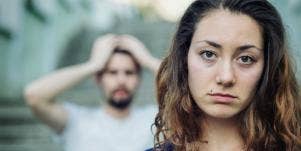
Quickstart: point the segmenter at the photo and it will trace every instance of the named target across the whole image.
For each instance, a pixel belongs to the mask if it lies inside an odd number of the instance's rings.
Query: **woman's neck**
[[[243,140],[239,132],[238,122],[234,119],[222,119],[210,118],[206,118],[203,125],[203,142],[204,142],[202,147],[207,148],[203,150],[210,151],[218,151],[222,150],[229,151],[242,151],[244,146]]]

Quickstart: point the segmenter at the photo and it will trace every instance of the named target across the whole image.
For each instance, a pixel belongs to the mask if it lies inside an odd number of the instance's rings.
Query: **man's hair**
[[[137,59],[133,56],[133,54],[128,51],[128,50],[117,47],[113,50],[113,54],[112,52],[111,57],[115,54],[118,53],[128,55],[132,60],[135,66],[136,70],[136,71],[140,77],[141,75],[141,66]],[[103,69],[103,70],[98,71],[96,75],[98,77],[96,78],[101,78],[103,74],[107,69],[108,64],[110,60],[111,59],[109,59],[106,64],[104,68]]]
[[[202,114],[192,97],[188,85],[188,75],[187,56],[193,35],[196,29],[196,25],[204,17],[212,11],[219,10],[227,10],[233,13],[247,15],[256,21],[262,30],[262,35],[264,42],[264,69],[249,106],[238,115],[238,124],[240,129],[240,133],[246,146],[246,150],[265,151],[279,150],[284,151],[290,151],[297,150],[301,143],[301,139],[300,96],[296,78],[293,70],[285,36],[285,30],[280,16],[275,8],[266,0],[196,0],[191,4],[182,17],[180,21],[171,46],[169,55],[163,60],[156,78],[157,90],[157,98],[159,106],[159,112],[156,117],[154,124],[157,128],[155,136],[155,148],[160,148],[163,144],[170,143],[174,144],[176,150],[198,150],[198,144],[202,138],[203,131],[201,127],[203,112]]]

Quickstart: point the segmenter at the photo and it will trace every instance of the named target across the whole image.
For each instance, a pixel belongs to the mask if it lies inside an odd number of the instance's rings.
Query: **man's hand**
[[[118,43],[118,40],[116,35],[111,34],[107,34],[107,35],[101,37],[95,40],[91,51],[91,55],[89,61],[87,62],[89,67],[91,67],[93,71],[97,72],[98,71],[102,70],[109,59],[113,51],[116,47]]]
[[[120,35],[122,36],[118,36],[119,41],[118,45],[119,47],[127,50],[131,53],[133,54],[133,55],[141,65],[146,67],[150,69],[156,73],[158,69],[161,62],[162,61],[152,56],[149,51],[141,41],[140,41],[136,38],[130,35]]]
[[[118,36],[119,42],[119,47],[127,50],[131,53],[133,54],[133,55],[138,61],[141,65],[146,66],[150,63],[153,58],[151,54],[150,54],[148,50],[143,43],[136,38],[130,35],[120,35],[122,36]]]

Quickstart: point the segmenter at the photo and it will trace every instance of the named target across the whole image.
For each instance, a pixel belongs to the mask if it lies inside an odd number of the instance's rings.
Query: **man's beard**
[[[132,101],[133,97],[133,96],[127,88],[123,87],[120,87],[118,88],[113,91],[111,96],[108,101],[108,104],[112,107],[116,109],[121,110],[127,109],[130,105]],[[118,99],[114,98],[114,94],[119,91],[121,91],[119,90],[125,91],[125,92],[128,96],[124,98]]]
[[[120,110],[126,109],[129,105],[130,107],[130,105],[132,101],[132,96],[122,99],[118,100],[116,100],[111,97],[108,101],[108,104],[113,107]]]

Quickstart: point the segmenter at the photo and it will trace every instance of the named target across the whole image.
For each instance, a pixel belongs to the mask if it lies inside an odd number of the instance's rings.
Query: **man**
[[[33,82],[26,87],[25,92],[25,97],[29,106],[37,117],[55,131],[56,131],[62,140],[66,151],[112,151],[127,150],[129,151],[142,150],[148,147],[152,144],[151,127],[156,111],[153,107],[147,107],[139,109],[130,108],[131,101],[135,93],[140,80],[140,65],[147,67],[156,73],[159,67],[160,61],[150,55],[142,43],[134,37],[127,35],[118,36],[109,34],[102,37],[96,40],[93,46],[90,59],[85,63],[64,68]],[[81,81],[91,76],[95,77],[96,84],[103,90],[107,104],[102,107],[92,109],[70,103],[65,103],[61,104],[55,101],[56,96],[79,83]]]

